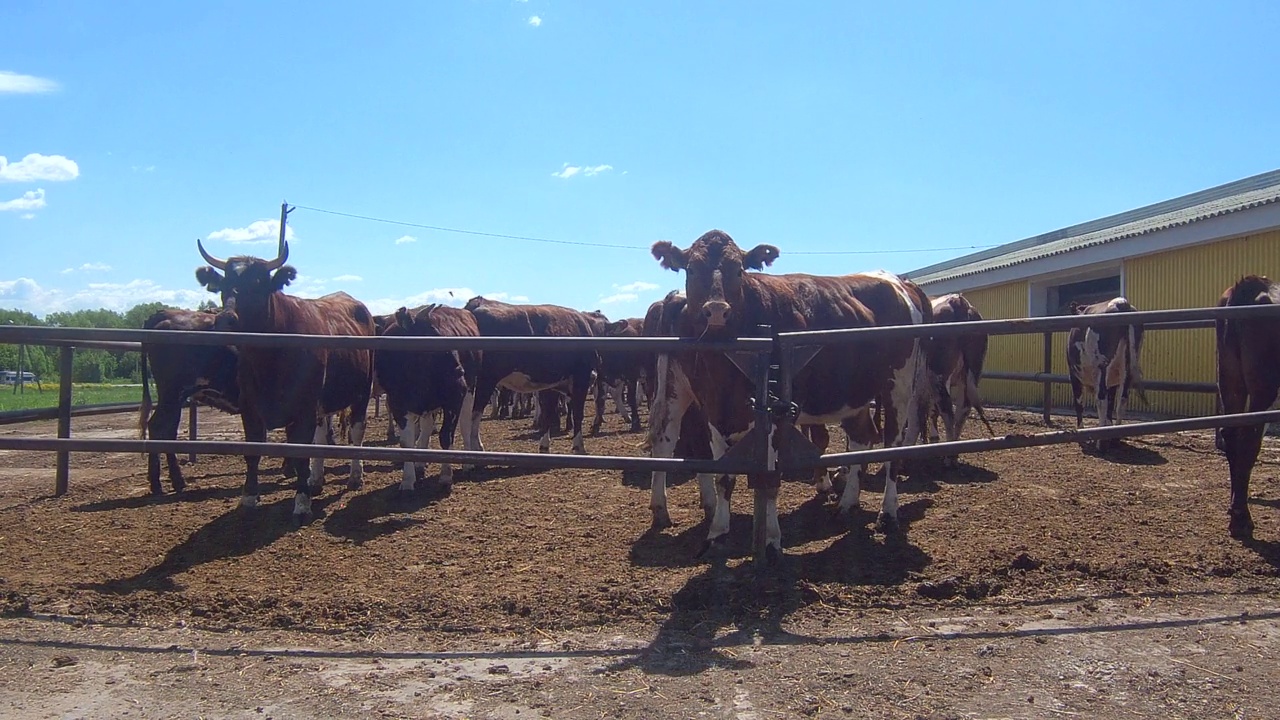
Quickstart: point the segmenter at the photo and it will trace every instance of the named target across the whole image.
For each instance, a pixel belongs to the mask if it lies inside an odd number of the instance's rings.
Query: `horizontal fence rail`
[[[721,474],[746,474],[756,469],[752,463],[745,461],[594,455],[564,455],[558,454],[370,447],[364,446],[260,442],[102,439],[32,438],[0,438],[0,450],[118,453],[169,453],[198,452],[205,454],[299,458],[356,459],[372,461],[437,463],[444,462],[475,465],[500,465],[539,469],[565,468],[634,471],[701,472]]]
[[[1040,372],[1010,372],[996,371],[988,372],[984,371],[981,376],[981,380],[998,380],[1021,381],[1058,384],[1071,384],[1069,375]],[[1217,393],[1217,383],[1202,382],[1150,380],[1144,379],[1141,384],[1141,388],[1145,391],[1161,391],[1207,393]]]
[[[801,469],[805,467],[832,467],[873,462],[894,461],[995,450],[1022,448],[1065,443],[1120,439],[1136,436],[1218,428],[1257,425],[1280,421],[1280,409],[1262,412],[1208,416],[1175,420],[1137,423],[1080,429],[1074,429],[1031,434],[1011,434],[1000,437],[856,451],[823,455],[814,464],[804,463],[784,470]]]
[[[142,403],[105,403],[76,406],[72,406],[70,414],[73,418],[125,413],[134,413],[139,412]],[[61,410],[57,407],[31,409],[0,412],[0,426],[36,421],[57,419]]]

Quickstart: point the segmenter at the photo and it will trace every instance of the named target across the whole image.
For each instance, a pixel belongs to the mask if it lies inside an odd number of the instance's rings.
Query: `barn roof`
[[[1276,170],[1122,213],[1075,225],[914,270],[905,275],[921,285],[983,273],[1085,248],[1108,243],[1280,201],[1280,170]]]

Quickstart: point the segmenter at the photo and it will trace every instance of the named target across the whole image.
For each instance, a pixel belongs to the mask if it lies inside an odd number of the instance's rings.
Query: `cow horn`
[[[226,261],[218,259],[208,253],[203,247],[200,238],[197,241],[198,248],[204,260],[216,269],[225,271],[227,263]]]
[[[268,262],[265,267],[269,271],[277,269],[284,265],[288,257],[288,246],[282,231],[279,242],[278,249],[277,258]]]

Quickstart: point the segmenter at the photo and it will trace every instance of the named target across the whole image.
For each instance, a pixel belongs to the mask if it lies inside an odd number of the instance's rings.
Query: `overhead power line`
[[[326,214],[381,223],[448,233],[550,244],[648,251],[649,246],[641,246],[577,241],[498,233],[446,227],[403,221],[300,205],[294,205],[298,209]],[[873,255],[919,253],[987,249],[995,246],[994,244],[904,249],[808,251],[786,251],[787,255]]]

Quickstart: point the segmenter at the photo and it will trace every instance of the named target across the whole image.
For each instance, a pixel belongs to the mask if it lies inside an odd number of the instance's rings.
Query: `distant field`
[[[52,407],[57,407],[58,391],[57,383],[44,382],[39,387],[29,384],[22,390],[15,392],[15,386],[0,385],[0,412],[6,411]],[[72,405],[81,405],[140,402],[142,398],[142,385],[86,384],[73,384],[72,395]]]

